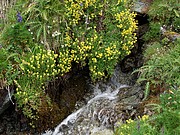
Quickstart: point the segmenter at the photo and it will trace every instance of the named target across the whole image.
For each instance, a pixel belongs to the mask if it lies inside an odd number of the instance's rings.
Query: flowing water
[[[118,94],[121,89],[126,87],[128,88],[131,84],[132,86],[132,76],[128,74],[125,74],[121,72],[119,67],[118,66],[112,77],[109,81],[105,83],[101,82],[98,83],[93,85],[90,85],[89,90],[89,91],[86,96],[85,94],[84,101],[78,102],[77,102],[75,111],[71,114],[65,119],[56,127],[54,131],[45,131],[47,132],[43,135],[90,135],[107,128],[112,129],[119,118],[123,117],[122,114],[117,111],[117,109],[119,105],[119,98]]]

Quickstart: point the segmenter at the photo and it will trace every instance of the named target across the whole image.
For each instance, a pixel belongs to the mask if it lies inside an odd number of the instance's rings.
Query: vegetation
[[[161,134],[168,135],[176,135],[180,134],[180,123],[179,125],[180,117],[179,113],[180,109],[180,104],[179,106],[180,100],[180,88],[176,88],[178,89],[170,89],[160,96],[160,104],[155,104],[151,105],[156,112],[157,114],[154,115],[150,117],[147,115],[142,116],[142,118],[138,117],[140,118],[136,120],[130,120],[132,119],[127,120],[125,124],[120,125],[115,131],[115,135],[146,135],[163,135]]]
[[[157,1],[153,1],[153,2],[148,13],[149,17],[150,27],[149,26],[149,31],[144,35],[144,39],[147,41],[149,41],[154,40],[152,41],[158,40],[159,37],[160,39],[160,34],[161,34],[159,30],[161,26],[166,26],[167,28],[168,29],[176,32],[180,32],[180,25],[179,27],[180,21],[180,3],[179,5],[180,1],[178,0],[170,0],[166,1],[160,0],[155,0]]]
[[[62,1],[56,0],[18,0],[8,14],[8,22],[1,24],[5,28],[1,31],[0,38],[1,47],[0,45],[0,81],[3,80],[4,86],[13,85],[17,88],[14,95],[18,106],[26,116],[32,120],[38,120],[44,103],[47,109],[52,107],[51,100],[45,91],[49,82],[59,76],[63,77],[72,70],[74,64],[81,67],[88,66],[92,81],[103,79],[111,76],[114,70],[116,64],[126,56],[130,54],[133,47],[137,40],[135,31],[137,28],[137,23],[135,19],[136,14],[130,11],[128,7],[129,2],[125,0],[104,1],[100,0],[66,0]],[[115,129],[115,134],[119,135],[123,134],[142,135],[146,134],[153,135],[164,134],[168,135],[175,134],[180,134],[180,126],[178,122],[180,121],[180,77],[178,73],[180,73],[180,39],[171,41],[167,38],[162,37],[160,31],[160,27],[164,25],[169,31],[180,32],[180,16],[179,1],[171,0],[165,2],[161,0],[154,1],[148,14],[150,25],[149,30],[144,36],[144,40],[150,43],[144,53],[145,61],[144,66],[137,70],[140,74],[138,81],[146,83],[146,98],[148,93],[158,91],[160,95],[160,104],[155,104],[151,105],[156,112],[155,116],[149,116],[145,115],[135,120],[129,120]],[[164,94],[162,92],[159,88],[163,89]]]
[[[136,120],[129,120],[125,123],[116,128],[115,133],[117,135],[145,135],[143,134],[152,135],[161,135],[159,134],[169,135],[173,134],[175,135],[180,134],[180,123],[179,125],[180,117],[179,113],[180,109],[180,103],[179,105],[180,97],[180,75],[179,77],[180,69],[180,39],[178,38],[175,40],[169,39],[165,34],[165,37],[162,36],[162,33],[160,33],[160,27],[164,26],[165,28],[171,32],[168,34],[173,34],[176,32],[180,32],[179,28],[180,14],[179,5],[178,1],[170,0],[165,2],[161,0],[157,0],[153,2],[153,3],[148,14],[150,18],[150,28],[144,36],[144,40],[148,43],[148,45],[144,53],[144,58],[145,62],[143,66],[134,72],[139,72],[140,75],[137,82],[145,82],[146,84],[145,92],[146,100],[148,100],[147,94],[152,93],[158,93],[160,96],[160,104],[150,104],[151,108],[156,112],[154,115],[149,117],[145,120],[144,119],[145,116]]]
[[[137,15],[128,9],[125,1],[115,0],[117,1],[109,1],[93,0],[89,1],[85,0],[67,0],[63,1],[53,0],[34,0],[30,1],[18,0],[17,1],[13,8],[9,11],[7,24],[2,24],[6,27],[2,30],[0,41],[3,47],[0,54],[2,59],[0,65],[0,72],[1,78],[7,80],[5,85],[15,85],[16,87],[15,98],[19,108],[21,108],[24,114],[29,118],[33,120],[37,120],[39,116],[38,115],[44,102],[48,102],[49,107],[51,106],[51,102],[48,96],[45,92],[46,87],[49,81],[53,80],[57,76],[65,76],[67,72],[71,72],[72,66],[75,64],[82,67],[88,65],[92,81],[96,81],[111,76],[118,61],[123,59],[127,55],[129,55],[137,39],[135,33],[134,33],[137,28],[137,23],[134,18]]]
[[[180,86],[180,77],[178,73],[180,72],[180,69],[178,68],[180,65],[179,59],[180,59],[180,41],[179,39],[173,43],[172,42],[169,49],[167,46],[161,46],[160,48],[156,48],[154,47],[155,51],[155,52],[151,57],[146,63],[144,66],[139,69],[141,73],[139,81],[140,80],[145,80],[149,82],[154,85],[163,85],[167,87],[167,88],[170,86]],[[155,46],[159,43],[155,42],[148,50],[147,48],[145,55],[148,55],[150,48],[152,49],[154,45]]]
[[[176,42],[170,43],[168,47],[158,42],[154,42],[151,46],[147,48],[144,54],[146,61],[144,65],[136,71],[140,72],[140,76],[138,80],[140,82],[147,82],[146,89],[152,93],[159,93],[160,95],[160,104],[149,104],[149,106],[157,113],[150,117],[145,121],[143,119],[144,116],[140,119],[132,121],[133,120],[128,120],[126,124],[120,125],[120,127],[116,129],[115,134],[118,135],[124,135],[128,134],[133,135],[145,135],[143,134],[152,135],[158,135],[163,134],[168,135],[175,134],[180,134],[180,123],[179,125],[180,117],[179,113],[180,109],[180,77],[179,75],[180,71],[179,66],[180,68],[180,61],[179,63],[180,55],[180,41],[178,38]],[[163,93],[160,93],[162,91],[163,89]]]

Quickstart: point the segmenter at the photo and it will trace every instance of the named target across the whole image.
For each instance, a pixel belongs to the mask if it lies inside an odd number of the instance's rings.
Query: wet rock
[[[180,34],[176,32],[170,31],[169,32],[166,28],[162,27],[161,26],[160,30],[163,36],[167,38],[172,41],[174,41],[179,38],[180,38]]]
[[[70,128],[66,125],[64,124],[63,124],[60,129],[60,131],[67,130]]]
[[[8,109],[6,109],[4,113],[1,114],[0,119],[0,134],[7,135],[21,135],[30,134],[34,134],[34,135],[38,133],[36,132],[32,132],[30,131],[35,129],[33,129],[28,125],[28,121],[24,121],[23,123],[22,118],[22,116],[16,111],[15,110],[15,106],[11,104]],[[23,127],[24,128],[27,127],[25,128],[27,129],[22,131]],[[24,125],[25,125],[27,126],[23,126]]]
[[[3,133],[5,130],[5,128],[3,124],[1,122],[0,127],[0,134],[4,134]]]
[[[150,24],[146,23],[144,24],[143,24],[139,26],[138,27],[137,32],[136,30],[137,36],[137,37],[141,38],[148,30],[149,29],[149,25]],[[140,19],[142,19],[137,21],[139,22],[138,23],[142,20],[143,21],[147,21],[147,19],[148,18],[146,18],[142,16]],[[143,20],[145,18],[146,20]]]
[[[128,97],[126,98],[121,100],[123,103],[128,104],[138,104],[139,100],[140,101],[136,95],[132,95],[134,96]],[[128,105],[127,108],[129,108]],[[131,108],[132,108],[132,107],[131,106]]]
[[[113,135],[114,134],[112,130],[108,129],[103,129],[105,130],[98,131],[94,133],[89,134],[91,135]]]
[[[8,90],[4,89],[0,89],[0,115],[12,104],[12,100],[11,99],[14,92],[14,91],[12,88],[9,92],[11,93],[8,93]]]
[[[132,9],[134,11],[142,14],[146,14],[149,10],[150,6],[153,1],[154,0],[136,0],[136,2],[134,2],[134,5]]]
[[[140,86],[136,85],[129,87],[120,88],[119,93],[118,91],[119,100],[125,99],[130,97],[136,95],[137,98],[140,98],[138,97],[142,98],[143,92],[142,88]],[[131,103],[133,102],[128,102]]]
[[[68,127],[71,127],[67,130],[62,130],[64,131],[60,132],[66,135],[72,135],[76,134],[81,135],[87,134],[92,135],[99,135],[104,134],[111,135],[113,134],[112,129],[113,131],[116,122],[119,121],[124,122],[128,119],[132,117],[136,117],[137,115],[137,107],[139,104],[141,100],[141,96],[139,96],[142,90],[140,86],[136,85],[129,87],[126,86],[116,90],[107,87],[107,85],[106,84],[106,88],[110,89],[108,94],[106,92],[103,94],[95,97],[87,103],[87,105],[82,108],[80,112],[76,114],[76,117],[71,116],[71,118],[75,118],[72,125],[71,119],[70,119],[66,122]],[[62,129],[63,125],[61,125],[59,129]],[[113,92],[116,93],[117,90],[117,96],[116,94],[112,94]],[[103,88],[99,86],[98,84],[99,88]]]
[[[130,73],[134,71],[136,69],[142,66],[143,65],[143,61],[142,48],[143,50],[142,44],[139,43],[138,42],[142,42],[138,39],[137,44],[135,44],[134,48],[131,50],[131,54],[127,56],[120,62],[120,66],[123,73]],[[140,44],[141,45],[137,45],[139,44]],[[133,76],[132,74],[131,77]]]

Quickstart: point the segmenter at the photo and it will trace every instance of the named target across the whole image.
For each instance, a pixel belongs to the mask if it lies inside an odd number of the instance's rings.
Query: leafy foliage
[[[180,64],[179,60],[180,58],[180,42],[178,39],[175,43],[174,41],[174,45],[172,44],[170,49],[163,47],[161,49],[157,49],[155,54],[150,57],[152,58],[148,60],[145,65],[140,68],[139,70],[141,73],[139,80],[145,80],[152,83],[153,84],[160,84],[164,83],[168,85],[169,86],[180,86],[180,77],[178,73],[180,72],[180,68],[179,70]]]
[[[151,4],[149,12],[148,12],[150,24],[150,28],[148,32],[144,35],[144,39],[147,41],[153,39],[158,39],[160,35],[160,27],[162,26],[166,26],[167,28],[168,29],[176,32],[180,32],[180,7],[179,9],[180,5],[179,6],[180,1],[178,0],[170,0],[166,1],[160,0],[156,0],[155,2],[154,0],[152,4]]]
[[[135,20],[134,21],[135,14],[131,14],[129,10],[126,10],[123,2],[115,3],[117,2],[111,3],[98,1],[94,0],[95,1],[65,1],[65,5],[67,10],[66,18],[68,18],[67,22],[67,30],[64,36],[64,42],[60,52],[64,51],[69,50],[71,57],[72,55],[72,60],[83,65],[84,65],[88,59],[88,63],[91,74],[92,80],[97,80],[95,79],[101,78],[107,75],[111,75],[118,60],[123,58],[126,55],[130,53],[130,49],[132,48],[134,43],[136,42],[136,38],[134,32],[137,28]]]
[[[159,130],[163,130],[164,134],[168,135],[175,134],[180,134],[180,123],[179,125],[180,117],[180,113],[179,115],[180,107],[180,88],[175,88],[177,89],[171,88],[173,89],[170,89],[165,93],[160,96],[161,104],[159,106],[161,111],[159,112],[161,113],[157,115],[156,120],[156,125]]]
[[[16,23],[16,24],[9,26],[11,25],[6,26],[6,27],[2,33],[1,38],[2,43],[4,47],[8,49],[8,51],[14,53],[18,53],[20,54],[28,50],[29,46],[30,47],[32,43],[32,36],[30,32],[28,30],[25,24],[23,23]]]
[[[93,81],[112,75],[116,63],[130,53],[133,46],[137,39],[135,33],[134,33],[137,28],[137,23],[134,18],[137,15],[126,8],[126,2],[117,0],[112,2],[108,1],[95,0],[89,1],[83,0],[67,0],[63,1],[55,0],[36,0],[28,1],[18,0],[15,6],[10,10],[9,15],[8,23],[3,31],[1,35],[1,41],[5,52],[2,52],[3,58],[2,76],[10,80],[8,85],[16,85],[17,89],[16,88],[15,98],[18,104],[18,106],[28,118],[35,120],[38,118],[38,112],[44,103],[50,100],[44,91],[47,83],[58,75],[62,76],[71,70],[73,63],[79,64],[80,66],[84,66],[88,64],[90,70],[90,74]]]
[[[5,79],[6,77],[6,84],[3,85],[9,85],[13,84],[13,80],[17,77],[19,73],[17,61],[19,60],[19,55],[16,53],[10,53],[6,50],[8,49],[1,48],[0,51],[0,59],[1,57],[0,62],[0,79]]]
[[[150,10],[148,14],[154,19],[156,19],[163,22],[165,24],[169,24],[170,22],[174,22],[174,20],[180,17],[180,12],[179,5],[180,7],[179,3],[180,1],[178,0],[177,1],[173,0],[165,1],[161,0],[157,0],[153,2],[151,6]]]
[[[158,22],[153,22],[152,20],[149,24],[149,30],[143,35],[143,39],[146,41],[153,40],[154,41],[160,38],[161,34],[160,32],[160,28],[162,25],[162,24]]]
[[[136,36],[134,32],[137,28],[135,19],[134,21],[135,14],[130,12],[127,8],[126,10],[125,1],[115,1],[110,3],[107,1],[94,0],[92,1],[83,1],[75,0],[73,1],[67,0],[63,2],[61,1],[54,1],[50,0],[46,1],[42,0],[35,0],[31,2],[27,1],[19,5],[24,7],[21,12],[25,21],[29,26],[31,31],[35,34],[34,37],[38,42],[43,43],[45,47],[49,49],[54,49],[58,54],[60,51],[60,57],[63,57],[64,60],[60,60],[58,67],[62,70],[69,71],[73,62],[78,63],[83,66],[87,64],[87,60],[89,67],[91,76],[94,81],[103,77],[111,75],[113,73],[114,67],[118,61],[128,55],[133,47],[133,44],[137,41]],[[66,67],[64,69],[60,67]]]
[[[132,119],[126,120],[126,123],[119,126],[115,131],[115,135],[141,135],[147,134],[148,135],[154,135],[158,133],[153,126],[148,123],[150,119],[148,115],[145,115],[141,117],[140,116],[138,120],[130,120]]]
[[[157,112],[155,115],[148,118],[145,114],[145,116],[142,116],[142,118],[137,120],[127,120],[125,124],[123,124],[116,128],[115,133],[115,135],[128,135],[126,134],[133,135],[145,135],[143,134],[152,135],[159,135],[163,134],[166,135],[170,135],[174,134],[175,135],[180,134],[180,123],[179,125],[180,117],[179,113],[180,109],[180,88],[174,89],[172,88],[165,93],[160,95],[160,104],[151,104],[152,108]]]

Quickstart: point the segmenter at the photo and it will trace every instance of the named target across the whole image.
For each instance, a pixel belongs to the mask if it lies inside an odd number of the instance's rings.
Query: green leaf
[[[37,40],[41,39],[40,38],[41,32],[42,34],[43,26],[41,25],[38,30],[37,33]]]
[[[43,11],[42,14],[44,20],[48,21],[47,16],[47,15],[46,11]]]
[[[146,100],[150,92],[150,88],[149,90],[150,86],[150,83],[148,81],[146,84],[144,95],[143,101]]]
[[[8,56],[6,60],[9,60],[11,57],[18,56],[18,53],[12,53],[12,54]]]
[[[180,16],[177,10],[173,9],[175,10],[173,10],[176,16],[179,17],[180,17]]]

